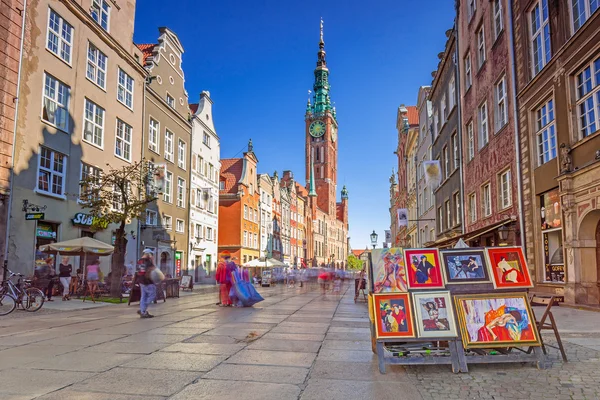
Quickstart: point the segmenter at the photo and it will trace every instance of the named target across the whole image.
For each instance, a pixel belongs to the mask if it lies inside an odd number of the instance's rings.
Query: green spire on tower
[[[331,101],[329,95],[330,86],[328,81],[329,73],[326,62],[326,53],[324,49],[323,30],[323,21],[321,18],[320,29],[320,38],[317,65],[316,69],[314,71],[315,79],[313,87],[314,91],[313,103],[313,114],[322,114],[332,110]]]

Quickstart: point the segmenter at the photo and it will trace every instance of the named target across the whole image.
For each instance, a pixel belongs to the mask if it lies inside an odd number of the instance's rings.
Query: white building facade
[[[259,204],[260,220],[260,246],[261,256],[265,255],[266,251],[270,252],[272,251],[273,223],[273,184],[269,174],[261,174],[258,179],[259,181],[259,188],[260,200]]]
[[[212,102],[209,91],[202,91],[199,104],[190,104],[190,110],[192,114],[192,152],[190,198],[190,255],[189,270],[195,282],[214,280],[218,257],[218,210],[220,165],[220,141],[215,129],[212,116]]]

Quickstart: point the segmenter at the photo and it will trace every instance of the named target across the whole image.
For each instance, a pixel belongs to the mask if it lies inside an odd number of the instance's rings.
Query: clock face
[[[332,126],[331,129],[331,138],[332,142],[335,142],[337,138],[337,128],[334,126]]]
[[[326,124],[321,121],[317,120],[317,121],[312,122],[309,128],[309,133],[315,138],[323,136],[325,133],[326,126],[324,125]]]

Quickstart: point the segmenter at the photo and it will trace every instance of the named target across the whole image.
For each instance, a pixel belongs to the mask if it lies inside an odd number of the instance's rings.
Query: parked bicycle
[[[12,272],[6,266],[4,269],[9,278],[1,282],[0,289],[0,316],[9,314],[13,311],[20,305],[25,311],[34,312],[38,310],[43,306],[44,300],[44,293],[39,289],[31,286],[31,280],[26,280],[22,274]],[[17,283],[12,282],[13,277],[17,277]]]

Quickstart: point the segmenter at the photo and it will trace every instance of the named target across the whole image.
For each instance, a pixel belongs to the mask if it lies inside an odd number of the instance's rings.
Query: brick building
[[[23,0],[2,0],[3,11],[0,20],[0,30],[6,33],[0,35],[0,173],[0,233],[0,265],[4,263],[7,247],[7,221],[9,210],[10,182],[13,159],[13,142],[16,129],[15,121],[17,117],[18,93],[21,58],[21,50],[25,15],[29,11],[25,9]]]
[[[470,246],[497,246],[503,242],[509,244],[520,244],[520,232],[518,188],[520,173],[517,164],[517,146],[515,140],[516,131],[513,111],[514,103],[511,57],[510,25],[505,1],[470,1],[457,2],[458,60],[461,65],[460,87],[462,132],[463,176],[464,193],[463,204],[467,217],[464,222],[465,240]],[[500,240],[505,231],[509,234],[506,240]]]
[[[260,251],[258,238],[260,234],[259,213],[260,190],[257,184],[257,168],[258,160],[253,150],[252,141],[248,145],[248,150],[244,153],[242,158],[221,159],[220,189],[219,196],[219,220],[218,237],[219,253],[225,250],[230,252],[234,261],[238,264],[243,264],[260,257]]]
[[[526,222],[526,253],[536,284],[536,290],[565,295],[565,302],[598,305],[600,301],[600,56],[600,15],[598,2],[587,0],[574,2],[541,0],[533,1],[514,0],[513,5],[515,48],[516,56],[521,149],[522,157],[524,214]]]

